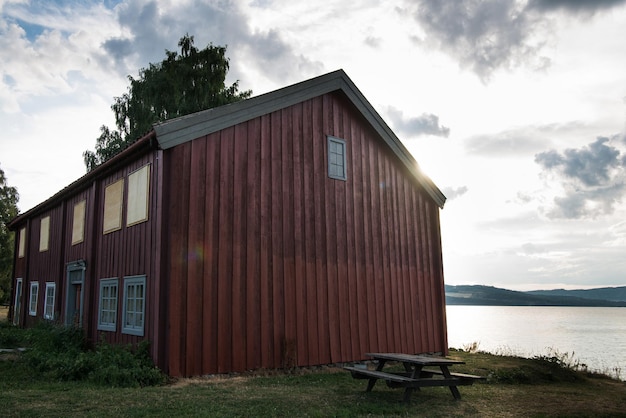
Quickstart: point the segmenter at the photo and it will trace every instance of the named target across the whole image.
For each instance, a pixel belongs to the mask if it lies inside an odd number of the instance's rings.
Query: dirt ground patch
[[[7,320],[9,308],[8,306],[0,306],[0,322],[5,321]]]

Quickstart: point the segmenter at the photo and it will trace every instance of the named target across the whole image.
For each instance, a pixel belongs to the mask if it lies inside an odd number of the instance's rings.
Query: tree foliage
[[[111,108],[115,115],[116,130],[112,130],[105,126],[101,126],[101,134],[96,141],[95,152],[84,151],[84,161],[88,171],[115,155],[151,129],[154,123],[238,101],[250,97],[251,91],[239,92],[238,80],[228,87],[225,83],[226,76],[229,69],[229,60],[226,56],[226,47],[209,44],[205,49],[199,50],[194,45],[194,37],[187,34],[179,40],[180,53],[166,50],[166,59],[161,62],[140,70],[138,79],[129,76],[130,85],[126,94],[115,98]]]
[[[17,205],[19,196],[16,188],[8,186],[4,172],[0,167],[0,303],[6,303],[10,295],[10,291],[14,245],[14,233],[8,230],[7,223],[17,216],[19,212]]]

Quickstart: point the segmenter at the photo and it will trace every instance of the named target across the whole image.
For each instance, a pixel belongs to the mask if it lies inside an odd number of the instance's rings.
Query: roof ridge
[[[160,146],[165,150],[181,144],[292,105],[334,91],[341,90],[413,175],[441,209],[445,205],[446,197],[427,175],[423,173],[413,156],[343,70],[339,69],[319,76],[241,101],[183,116],[153,125]]]

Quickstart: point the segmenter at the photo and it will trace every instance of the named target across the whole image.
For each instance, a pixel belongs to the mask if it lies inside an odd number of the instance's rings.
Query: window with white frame
[[[330,136],[328,136],[328,176],[331,178],[341,180],[347,180],[346,153],[346,144],[344,140]]]
[[[118,298],[118,278],[112,278],[110,279],[102,279],[100,283],[99,310],[98,319],[98,330],[111,331],[116,331]]]
[[[45,301],[44,314],[44,318],[50,320],[54,320],[54,313],[56,284],[52,282],[46,283]]]
[[[102,331],[117,331],[117,297],[118,279],[102,279],[100,282],[100,304],[98,310],[98,329]]]
[[[22,294],[23,278],[17,278],[16,281],[14,308],[13,319],[13,324],[18,325],[21,320],[22,298]]]
[[[132,276],[124,278],[124,287],[122,325],[122,332],[128,334],[144,336],[145,309],[145,300],[146,276]]]
[[[37,311],[39,284],[38,282],[31,282],[30,285],[29,311],[29,315],[32,316],[36,316],[37,312]]]

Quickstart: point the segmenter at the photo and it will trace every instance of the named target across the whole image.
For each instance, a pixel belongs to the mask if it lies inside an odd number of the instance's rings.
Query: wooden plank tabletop
[[[437,366],[459,364],[463,364],[466,362],[438,357],[414,355],[399,353],[366,353],[366,355],[375,359],[382,359],[392,361],[396,361],[425,366]]]

